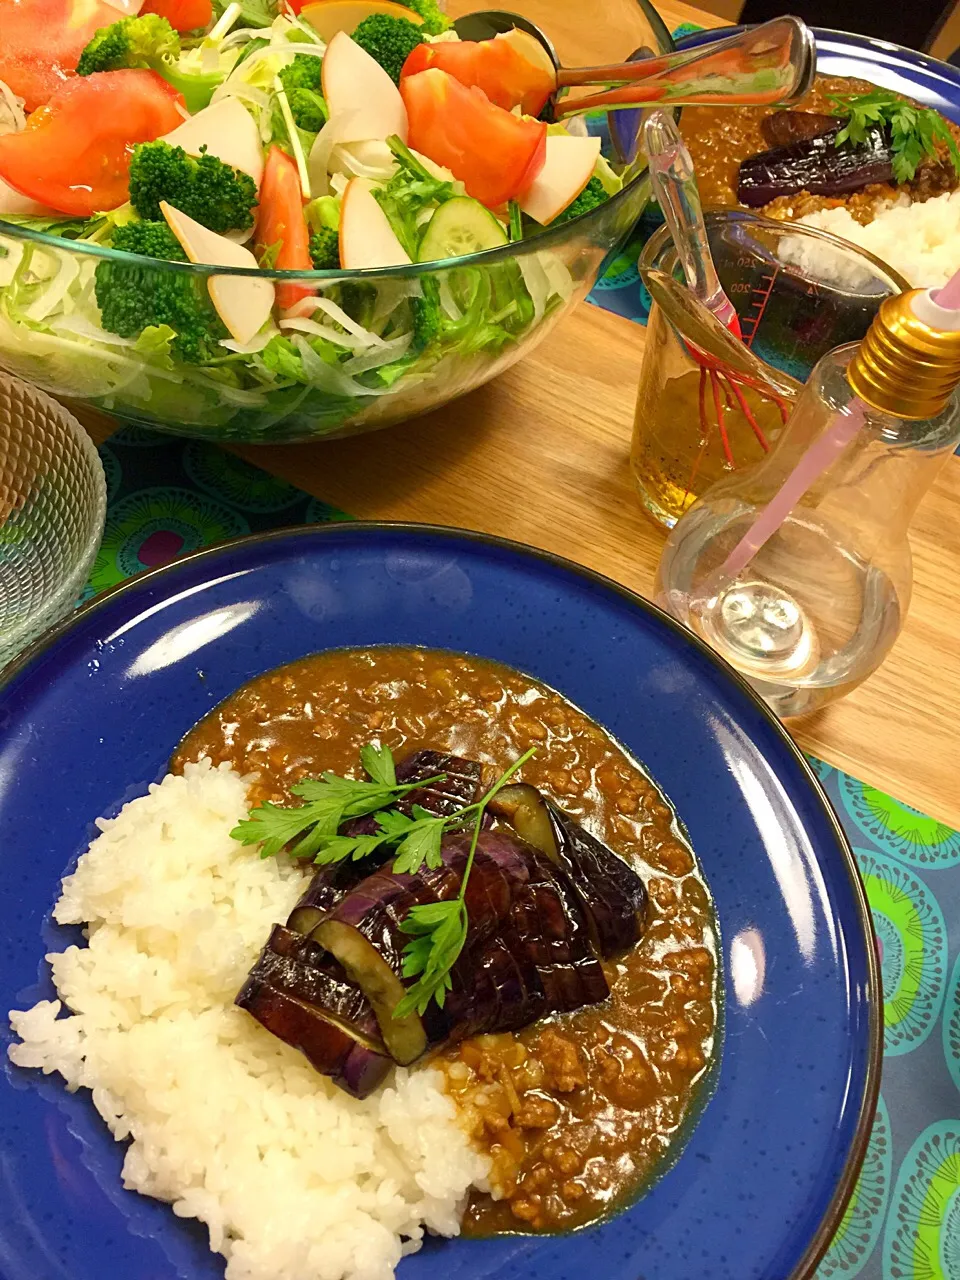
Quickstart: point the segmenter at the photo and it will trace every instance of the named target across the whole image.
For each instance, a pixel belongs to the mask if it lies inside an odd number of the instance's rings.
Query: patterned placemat
[[[608,263],[605,271],[587,297],[589,303],[641,324],[646,324],[651,303],[650,295],[641,281],[638,269],[638,258],[648,238],[663,221],[658,211],[652,209],[641,217],[624,248]]]
[[[108,504],[104,535],[82,600],[135,574],[225,539],[280,526],[347,519],[352,517],[212,444],[199,441],[179,440],[138,427],[127,427],[98,448],[106,476]]]
[[[851,842],[864,880],[878,937],[884,994],[884,1060],[880,1102],[862,1175],[840,1229],[817,1275],[822,1280],[861,1276],[868,1280],[960,1280],[960,833],[836,769],[814,759],[813,764]]]
[[[862,1275],[870,1280],[960,1280],[960,834],[820,761],[813,762],[856,853],[866,884],[881,946],[886,1026],[882,1097],[863,1174],[839,1232],[819,1272],[820,1280]],[[286,525],[349,518],[344,513],[210,444],[178,439],[130,427],[111,437],[99,450],[107,475],[109,502],[104,540],[87,589],[88,596],[147,568],[231,536]]]

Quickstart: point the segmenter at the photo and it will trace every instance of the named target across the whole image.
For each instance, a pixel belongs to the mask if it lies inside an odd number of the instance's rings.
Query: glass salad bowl
[[[57,396],[104,410],[125,421],[187,436],[258,443],[306,441],[348,435],[387,426],[436,408],[488,381],[520,359],[591,289],[607,256],[627,235],[651,196],[642,159],[624,174],[623,188],[589,211],[519,240],[458,258],[376,269],[297,272],[164,262],[125,253],[93,241],[48,234],[40,224],[0,220],[0,367]],[[142,289],[179,289],[190,276],[205,288],[210,277],[243,276],[287,285],[296,280],[308,286],[313,299],[244,345],[218,343],[202,362],[180,359],[171,330],[155,325],[130,338],[105,331],[97,302],[98,274],[105,267],[136,268]],[[550,0],[511,0],[511,9],[538,24],[554,42],[561,62],[573,66],[621,61],[641,48],[660,53],[673,47],[668,30],[647,0],[608,0],[603,23],[573,22],[568,30]],[[600,134],[605,158],[616,159],[603,115],[587,121],[589,132]],[[441,315],[440,336],[424,330],[424,298]],[[450,6],[451,17],[479,6],[461,1]]]

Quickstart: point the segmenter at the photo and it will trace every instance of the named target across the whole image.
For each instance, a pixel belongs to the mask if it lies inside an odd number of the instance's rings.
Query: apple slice
[[[585,187],[593,173],[600,151],[600,139],[595,137],[580,137],[563,134],[547,135],[545,160],[542,168],[528,189],[518,200],[521,210],[542,225],[547,225],[572,203]]]
[[[494,37],[494,41],[502,41],[516,51],[522,58],[541,70],[549,81],[552,89],[556,84],[557,69],[542,43],[529,32],[515,26],[506,32],[500,32]]]
[[[322,64],[322,89],[332,119],[349,113],[354,120],[353,137],[341,137],[340,141],[383,140],[396,133],[404,143],[407,139],[407,113],[398,88],[385,70],[343,30],[334,35],[327,47]]]
[[[160,140],[182,148],[188,155],[199,156],[204,146],[209,154],[251,176],[259,189],[264,169],[263,149],[257,126],[251,115],[236,97],[230,96],[213,103],[189,118]]]
[[[300,11],[300,16],[314,28],[328,45],[338,31],[353,32],[359,24],[369,16],[380,14],[404,19],[420,26],[424,20],[420,15],[393,0],[320,0],[304,6]]]
[[[521,110],[526,114],[539,116],[545,104],[557,88],[557,68],[544,46],[531,33],[515,27],[506,32],[497,33],[492,44],[500,42],[509,48],[515,59],[515,69],[508,70],[508,64],[504,68],[506,83],[525,88],[520,102]]]
[[[340,250],[341,266],[345,269],[376,268],[410,263],[411,259],[398,240],[384,212],[372,194],[370,181],[362,178],[354,178],[347,184],[342,198],[340,216]]]
[[[248,343],[259,331],[271,315],[275,300],[275,287],[271,280],[261,277],[211,275],[208,279],[208,290],[215,309],[234,340],[242,344]],[[167,223],[191,262],[203,264],[258,269],[257,261],[249,249],[208,229],[162,200],[160,208]]]

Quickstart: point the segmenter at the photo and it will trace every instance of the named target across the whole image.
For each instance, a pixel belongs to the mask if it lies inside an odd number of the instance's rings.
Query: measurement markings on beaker
[[[745,345],[750,348],[757,332],[772,293],[779,271],[779,267],[771,273],[762,275],[752,291],[753,302],[741,322],[741,328]]]

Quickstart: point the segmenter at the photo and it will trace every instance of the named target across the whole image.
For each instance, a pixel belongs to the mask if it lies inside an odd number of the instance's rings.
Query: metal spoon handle
[[[797,17],[785,16],[743,31],[721,41],[657,57],[610,66],[579,69],[559,68],[557,74],[558,87],[604,85],[604,92],[583,97],[559,99],[556,106],[557,119],[597,109],[613,110],[648,105],[712,104],[721,105],[771,105],[795,101],[811,88],[816,71],[815,43],[811,30]]]
[[[651,184],[668,226],[689,287],[701,302],[736,336],[740,336],[737,314],[722,288],[711,254],[692,160],[672,116],[658,109],[644,123],[643,138]]]

